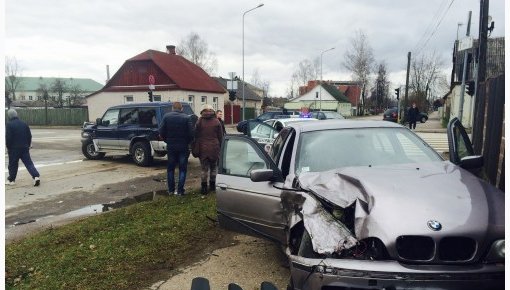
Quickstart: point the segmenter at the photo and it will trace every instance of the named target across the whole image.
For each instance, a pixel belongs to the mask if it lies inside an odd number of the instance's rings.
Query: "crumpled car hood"
[[[301,188],[312,192],[320,198],[343,208],[356,203],[355,220],[355,235],[358,240],[368,237],[379,237],[383,242],[392,240],[399,235],[418,235],[431,232],[427,225],[428,220],[438,220],[442,225],[442,231],[458,234],[486,235],[488,231],[504,234],[504,193],[489,185],[463,169],[446,161],[415,164],[407,164],[384,166],[342,168],[324,172],[312,172],[302,173],[298,178]]]

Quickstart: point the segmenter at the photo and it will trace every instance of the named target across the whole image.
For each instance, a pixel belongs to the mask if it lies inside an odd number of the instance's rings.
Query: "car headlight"
[[[486,258],[487,263],[488,262],[504,262],[505,254],[505,241],[504,239],[502,240],[498,240],[493,243]]]
[[[87,138],[91,135],[87,132],[82,132],[81,135],[83,138]]]

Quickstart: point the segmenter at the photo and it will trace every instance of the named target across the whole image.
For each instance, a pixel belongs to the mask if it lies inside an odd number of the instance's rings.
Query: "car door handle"
[[[218,187],[222,190],[226,190],[228,187],[228,185],[224,184],[217,184]]]

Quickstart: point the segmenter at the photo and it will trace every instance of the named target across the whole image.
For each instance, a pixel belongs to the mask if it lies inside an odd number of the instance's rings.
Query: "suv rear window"
[[[190,115],[194,114],[194,113],[191,108],[188,104],[183,104],[183,111],[186,115]],[[167,106],[163,107],[163,115],[169,112],[171,112],[173,107],[170,105],[171,106]]]

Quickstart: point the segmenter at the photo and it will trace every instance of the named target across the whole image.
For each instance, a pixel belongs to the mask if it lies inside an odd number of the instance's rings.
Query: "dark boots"
[[[201,193],[202,195],[206,195],[208,193],[207,188],[207,182],[202,182],[201,185]]]
[[[209,191],[211,192],[215,192],[215,183],[216,185],[215,181],[210,181],[209,184]]]

